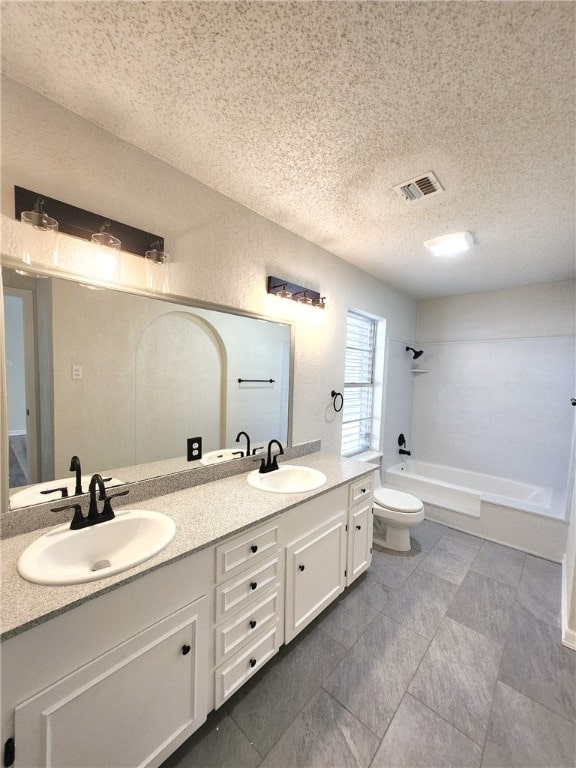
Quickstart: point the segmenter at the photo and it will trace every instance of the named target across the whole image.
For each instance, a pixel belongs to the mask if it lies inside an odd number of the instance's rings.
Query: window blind
[[[342,455],[350,456],[371,448],[373,387],[374,383],[374,365],[377,322],[371,318],[349,310],[347,318],[346,351],[345,360],[345,390],[342,433]]]

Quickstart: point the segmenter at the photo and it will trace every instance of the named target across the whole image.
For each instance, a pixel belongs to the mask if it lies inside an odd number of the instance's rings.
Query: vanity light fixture
[[[459,255],[470,249],[474,243],[474,240],[471,233],[467,231],[463,231],[437,237],[430,240],[424,241],[424,246],[433,256],[446,257]]]
[[[42,231],[58,231],[58,221],[43,211],[43,206],[45,201],[42,197],[38,197],[32,210],[21,212],[21,221],[32,226],[36,229]]]
[[[267,286],[268,293],[279,297],[289,299],[306,305],[325,308],[325,297],[321,297],[318,292],[286,281],[269,275]]]

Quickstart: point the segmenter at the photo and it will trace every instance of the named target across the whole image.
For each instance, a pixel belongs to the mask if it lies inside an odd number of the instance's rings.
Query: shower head
[[[406,351],[411,351],[413,354],[413,360],[417,359],[422,355],[424,351],[420,350],[418,351],[411,347],[407,346],[406,347]]]

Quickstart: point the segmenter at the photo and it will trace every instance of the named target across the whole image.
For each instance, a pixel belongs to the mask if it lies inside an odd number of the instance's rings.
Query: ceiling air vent
[[[429,172],[424,175],[420,176],[398,185],[392,188],[407,202],[414,202],[421,199],[438,193],[444,191],[438,180],[432,172]]]

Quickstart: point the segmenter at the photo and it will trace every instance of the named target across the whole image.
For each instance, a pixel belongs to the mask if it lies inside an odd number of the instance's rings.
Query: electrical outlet
[[[72,365],[72,379],[82,379],[83,377],[83,369],[81,365]]]
[[[198,460],[202,458],[202,438],[200,437],[187,438],[187,461],[194,461]]]

